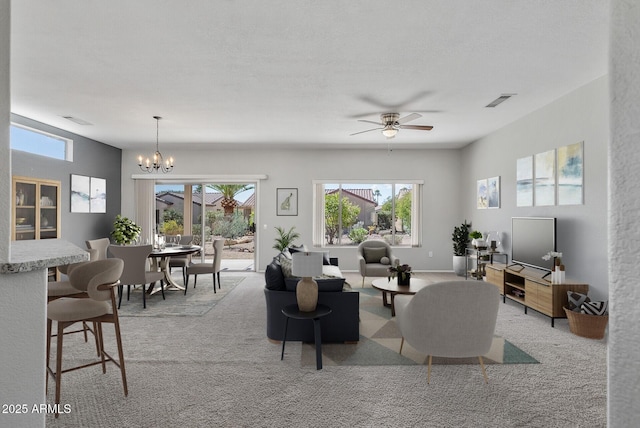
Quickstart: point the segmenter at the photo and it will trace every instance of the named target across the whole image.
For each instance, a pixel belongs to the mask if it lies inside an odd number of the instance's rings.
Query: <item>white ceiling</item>
[[[14,113],[121,148],[144,148],[156,142],[155,114],[164,117],[160,124],[160,145],[178,150],[195,144],[239,147],[286,146],[380,148],[390,143],[397,147],[460,147],[506,125],[608,72],[609,4],[603,0],[404,0],[395,2],[375,0],[134,0],[13,0],[12,5],[11,102]],[[375,127],[357,119],[378,120],[380,112],[421,113],[423,117],[409,124],[435,126],[432,131],[402,130],[390,141],[376,131],[353,136],[349,134]],[[505,92],[518,94],[494,109],[484,106]],[[70,115],[93,124],[81,126],[61,117]]]

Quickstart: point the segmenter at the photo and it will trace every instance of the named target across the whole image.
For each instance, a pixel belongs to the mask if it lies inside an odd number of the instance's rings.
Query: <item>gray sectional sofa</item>
[[[325,253],[322,277],[314,278],[318,284],[318,303],[329,306],[332,310],[331,314],[321,319],[322,342],[354,342],[359,340],[359,293],[351,290],[350,286],[346,284],[338,265],[337,259],[329,259]],[[267,308],[267,337],[272,340],[281,341],[284,330],[285,320],[282,310],[285,306],[296,303],[295,287],[300,278],[292,277],[290,273],[291,254],[287,250],[274,258],[265,271],[265,286],[264,290]],[[313,323],[309,321],[291,319],[288,326],[287,341],[293,341],[314,342]]]

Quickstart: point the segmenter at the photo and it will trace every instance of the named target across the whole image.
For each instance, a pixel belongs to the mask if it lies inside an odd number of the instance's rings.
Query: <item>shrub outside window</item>
[[[328,247],[335,246],[356,246],[366,240],[383,240],[394,246],[420,246],[420,222],[419,203],[422,183],[414,181],[394,182],[323,182],[316,181],[314,185],[314,246]]]

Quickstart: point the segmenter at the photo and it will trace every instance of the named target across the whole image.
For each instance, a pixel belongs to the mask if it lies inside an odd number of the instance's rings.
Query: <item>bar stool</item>
[[[114,287],[119,286],[119,279],[125,263],[120,259],[106,259],[82,263],[69,272],[69,283],[80,292],[86,292],[88,297],[62,297],[47,303],[47,371],[55,379],[56,385],[55,401],[56,407],[55,415],[57,419],[60,400],[61,382],[61,374],[67,372],[100,364],[104,373],[106,373],[106,362],[111,361],[120,369],[123,383],[124,395],[128,395],[126,375],[119,322]],[[62,356],[64,329],[78,322],[90,322],[95,323],[94,333],[97,340],[98,351],[100,359],[98,361],[62,370]],[[104,322],[114,324],[118,353],[118,361],[114,360],[104,349],[102,326]],[[57,322],[56,349],[56,364],[55,371],[49,366],[53,320]]]

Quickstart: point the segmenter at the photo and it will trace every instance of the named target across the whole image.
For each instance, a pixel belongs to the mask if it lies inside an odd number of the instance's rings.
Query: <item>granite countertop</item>
[[[47,239],[45,240],[33,240],[11,241],[11,260],[8,262],[0,262],[0,274],[27,272],[89,260],[89,255],[87,251],[67,241],[56,239]]]

